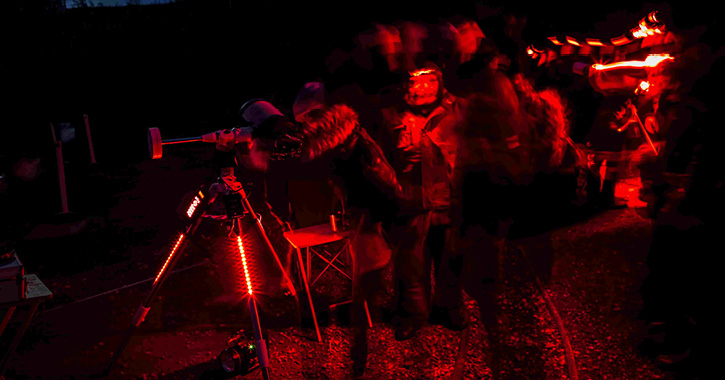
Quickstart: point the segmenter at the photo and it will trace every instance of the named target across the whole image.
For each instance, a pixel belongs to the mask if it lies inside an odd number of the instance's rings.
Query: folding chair
[[[328,269],[332,268],[349,280],[352,281],[351,275],[341,268],[339,257],[345,252],[349,253],[349,239],[351,231],[333,231],[331,224],[320,224],[285,232],[283,235],[296,251],[299,269],[306,291],[313,319],[318,341],[322,341],[310,290],[310,287],[315,284]],[[315,278],[312,282],[308,280],[312,278],[312,258],[313,256],[318,258],[325,262],[326,266]],[[335,254],[327,253],[323,248],[331,243],[337,242],[343,240],[343,245]],[[367,304],[365,301],[365,308],[369,326],[372,327],[372,323]],[[332,307],[351,302],[350,300],[330,306]],[[303,248],[306,253],[306,260],[303,261],[302,252]]]

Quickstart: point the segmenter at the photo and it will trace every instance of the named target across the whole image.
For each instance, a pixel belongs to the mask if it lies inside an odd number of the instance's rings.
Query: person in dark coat
[[[391,227],[391,236],[395,253],[395,269],[397,304],[399,321],[396,327],[396,339],[405,340],[412,338],[428,321],[441,324],[453,330],[461,330],[465,324],[463,310],[462,290],[459,279],[461,265],[460,258],[452,248],[449,213],[450,209],[451,179],[456,152],[453,132],[460,121],[461,101],[445,90],[440,69],[434,63],[426,63],[416,70],[411,71],[405,89],[404,101],[394,106],[383,109],[383,123],[381,127],[379,140],[386,151],[393,167],[414,208],[403,210]],[[429,283],[431,259],[435,269],[435,291],[432,296]]]
[[[382,290],[382,272],[391,259],[391,250],[383,229],[383,222],[396,212],[398,205],[405,204],[405,196],[393,170],[379,146],[358,122],[358,114],[346,104],[328,104],[323,84],[312,82],[305,85],[298,95],[293,108],[296,124],[267,142],[253,140],[250,157],[247,162],[258,169],[267,170],[274,161],[303,166],[314,166],[319,178],[328,178],[341,195],[345,211],[344,217],[349,223],[348,229],[354,232],[350,236],[350,249],[353,265],[353,291],[352,316],[355,333],[352,346],[353,368],[355,375],[361,375],[364,371],[367,358],[367,319],[364,305],[375,306],[376,290]]]

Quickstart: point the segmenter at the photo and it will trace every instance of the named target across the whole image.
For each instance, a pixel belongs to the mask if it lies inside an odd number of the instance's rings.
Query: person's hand
[[[298,157],[301,155],[304,136],[299,133],[286,133],[274,141],[274,148],[272,154],[272,158],[278,160],[294,157]]]

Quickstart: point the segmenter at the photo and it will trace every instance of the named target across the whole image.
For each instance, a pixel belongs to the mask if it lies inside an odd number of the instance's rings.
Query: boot
[[[367,328],[358,327],[354,329],[351,347],[352,369],[353,378],[359,378],[364,376],[366,367],[368,353],[367,334]]]

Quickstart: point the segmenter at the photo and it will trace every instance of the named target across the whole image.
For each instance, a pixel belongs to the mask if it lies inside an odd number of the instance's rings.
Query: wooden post
[[[68,213],[69,211],[67,199],[66,186],[63,157],[62,146],[62,141],[57,139],[54,125],[51,123],[50,125],[55,146],[57,162],[59,181],[62,209],[62,213]]]
[[[84,113],[84,119],[87,136],[87,138],[89,146],[91,161],[92,164],[96,164],[96,160],[94,150],[93,144],[91,136],[90,128],[89,124],[88,115]]]

